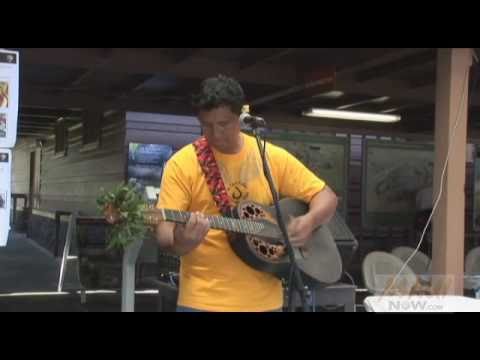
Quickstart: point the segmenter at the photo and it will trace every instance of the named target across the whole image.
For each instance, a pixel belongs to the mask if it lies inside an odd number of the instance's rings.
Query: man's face
[[[240,127],[239,115],[232,112],[229,107],[223,106],[209,111],[200,111],[198,115],[204,134],[208,140],[209,144],[221,152],[228,153],[233,153],[237,151],[239,143]]]

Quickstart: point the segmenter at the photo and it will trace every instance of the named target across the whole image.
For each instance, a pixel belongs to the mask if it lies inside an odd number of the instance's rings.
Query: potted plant
[[[101,195],[97,199],[97,204],[101,212],[105,217],[106,221],[111,225],[108,230],[107,235],[107,249],[124,249],[136,240],[144,238],[148,230],[148,226],[145,224],[144,213],[147,206],[142,190],[142,186],[134,181],[129,181],[128,183],[120,185],[110,191],[103,190]]]

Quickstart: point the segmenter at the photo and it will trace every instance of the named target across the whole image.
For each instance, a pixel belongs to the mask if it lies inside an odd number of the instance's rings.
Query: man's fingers
[[[293,246],[299,245],[298,244],[299,239],[295,236],[289,236],[289,239],[292,245]]]
[[[193,213],[191,213],[189,220],[187,223],[187,226],[191,227],[191,228],[196,226],[201,222],[204,217],[201,213],[197,212]]]
[[[199,217],[199,221],[198,225],[201,227],[202,231],[206,233],[209,230],[210,226],[208,218],[202,214],[201,213]]]
[[[293,226],[295,223],[296,218],[294,216],[290,215],[289,216],[289,226]]]
[[[187,227],[188,231],[190,231],[199,234],[204,234],[208,231],[209,227],[209,223],[208,218],[204,215],[198,212],[194,212],[196,213],[192,213],[186,227]]]
[[[194,226],[197,222],[197,217],[196,213],[191,213],[188,221],[187,222],[186,226],[190,228]]]
[[[299,224],[295,221],[292,221],[289,226],[288,228],[288,232],[290,239],[295,238],[298,233],[298,228],[297,224]]]
[[[206,216],[202,214],[197,212],[196,215],[197,222],[196,225],[204,227],[206,224],[208,224],[208,220]]]

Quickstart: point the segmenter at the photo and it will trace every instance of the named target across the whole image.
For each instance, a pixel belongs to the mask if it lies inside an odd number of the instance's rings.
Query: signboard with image
[[[10,150],[0,149],[0,247],[5,246],[7,242],[8,237],[10,228],[10,204],[11,198],[10,194],[11,190],[11,168],[12,154]]]
[[[377,226],[412,226],[417,208],[417,199],[422,191],[428,191],[432,188],[434,163],[434,145],[424,144],[402,143],[378,140],[369,140],[365,141],[362,182],[363,200],[362,222],[365,227],[373,228]]]
[[[0,49],[0,148],[13,148],[16,142],[17,134],[18,104],[19,102],[19,56],[18,52]]]
[[[323,136],[311,133],[303,134],[298,134],[286,131],[269,133],[266,140],[283,148],[293,155],[315,174],[326,182],[333,190],[339,198],[338,211],[345,219],[347,215],[347,189],[349,157],[349,144],[347,138],[332,136]]]
[[[151,205],[156,204],[158,197],[159,190],[165,164],[174,153],[173,146],[161,144],[149,144],[129,143],[128,162],[128,167],[127,176],[129,181],[134,180],[145,188],[146,195]]]

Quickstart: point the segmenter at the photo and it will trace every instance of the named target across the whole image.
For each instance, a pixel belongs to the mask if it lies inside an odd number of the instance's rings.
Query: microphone
[[[260,117],[250,115],[250,114],[245,112],[240,115],[240,121],[242,124],[247,125],[253,128],[261,127],[265,127],[266,123],[264,119]]]

